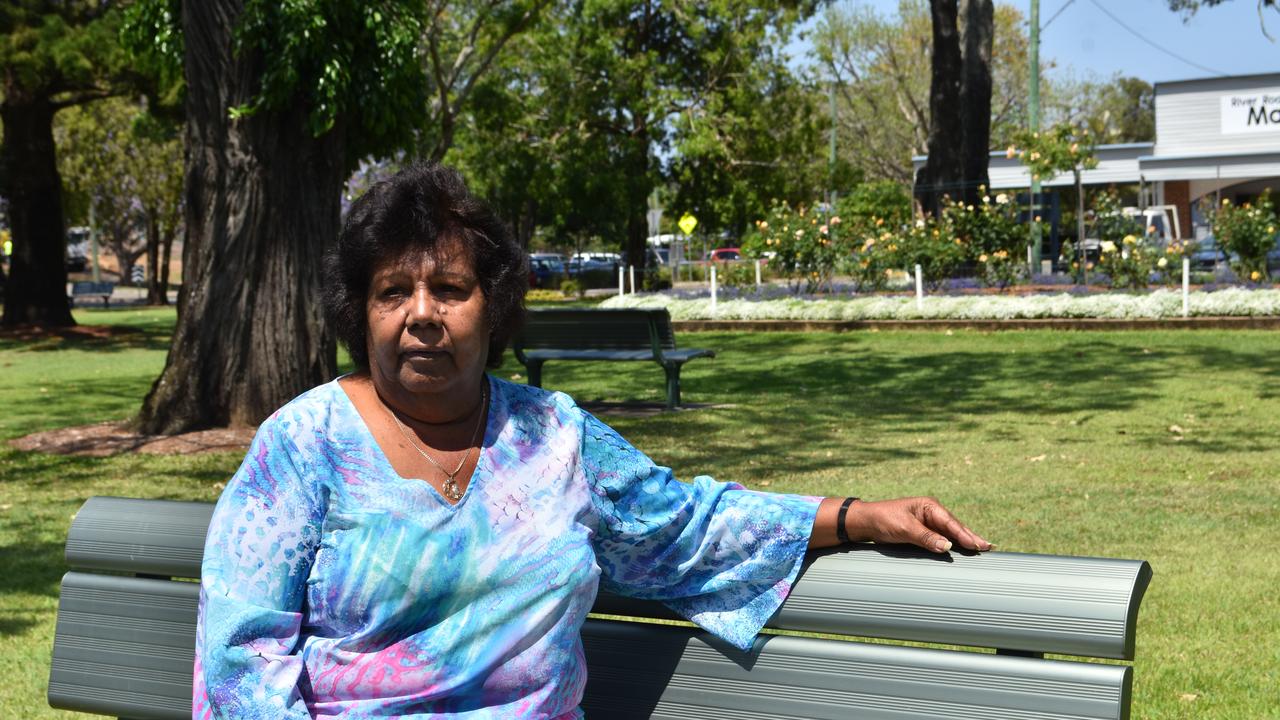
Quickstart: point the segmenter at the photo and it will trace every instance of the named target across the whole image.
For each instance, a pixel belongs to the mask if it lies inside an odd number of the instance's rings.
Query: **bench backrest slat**
[[[1119,659],[1133,659],[1137,609],[1152,575],[1147,562],[995,552],[976,555],[952,553],[945,557],[908,547],[863,545],[812,556],[782,608],[768,623],[769,628]],[[77,515],[69,534],[66,557],[71,567],[196,578],[212,504],[97,497],[88,500]],[[602,591],[593,609],[597,613],[660,618],[678,617],[661,604],[618,597]]]
[[[116,283],[105,281],[95,282],[91,281],[74,281],[72,284],[72,295],[108,295],[112,293]]]
[[[913,547],[863,545],[812,557],[782,608],[767,622],[770,628],[1105,658],[1133,659],[1138,607],[1152,576],[1147,562],[995,552],[973,555],[954,553],[942,557]],[[661,605],[600,593],[595,612],[646,617],[677,617]]]
[[[141,719],[179,719],[191,717],[191,705],[196,616],[199,586],[195,583],[70,572],[63,579],[48,690],[49,704],[58,708]]]
[[[528,312],[524,327],[515,340],[514,346],[520,351],[528,349],[549,349],[648,350],[652,349],[651,327],[656,329],[660,348],[667,350],[676,348],[668,311],[664,309],[657,310],[641,309],[600,310],[584,309],[536,309]]]

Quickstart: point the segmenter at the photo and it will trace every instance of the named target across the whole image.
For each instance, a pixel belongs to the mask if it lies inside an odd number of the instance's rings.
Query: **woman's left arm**
[[[975,533],[962,523],[936,499],[929,497],[910,497],[876,502],[857,500],[849,503],[845,509],[843,520],[848,539],[853,542],[870,541],[881,543],[910,543],[934,552],[947,552],[956,543],[964,548],[975,551],[989,551],[993,545]],[[809,549],[837,546],[841,543],[837,529],[841,519],[840,509],[846,498],[824,498],[819,506],[809,541]]]

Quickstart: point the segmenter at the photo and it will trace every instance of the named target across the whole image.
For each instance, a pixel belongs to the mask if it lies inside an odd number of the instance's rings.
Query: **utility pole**
[[[836,200],[835,180],[836,154],[836,126],[837,116],[835,88],[835,81],[833,77],[829,84],[829,107],[830,119],[829,142],[828,189],[828,215],[834,214],[834,204]]]
[[[1040,81],[1039,60],[1039,51],[1040,27],[1039,0],[1030,0],[1029,77],[1029,129],[1036,134],[1040,130],[1039,86]],[[1041,234],[1037,215],[1039,205],[1037,201],[1041,191],[1041,185],[1038,177],[1032,176],[1031,183],[1029,214],[1030,226],[1030,270],[1033,275],[1039,268],[1041,257]]]

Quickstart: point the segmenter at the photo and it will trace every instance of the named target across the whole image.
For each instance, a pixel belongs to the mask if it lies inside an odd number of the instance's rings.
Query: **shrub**
[[[1027,244],[1027,229],[1016,221],[1017,209],[1007,194],[1000,193],[994,198],[984,194],[981,203],[967,206],[960,203],[948,202],[944,205],[943,216],[946,228],[956,245],[960,246],[968,258],[976,261],[980,280],[984,285],[1004,288],[1016,282],[1025,272],[1023,253]]]
[[[641,285],[643,290],[647,292],[651,292],[672,288],[672,274],[670,269],[665,266],[647,268],[644,274]]]
[[[892,181],[876,181],[857,184],[850,193],[836,202],[835,215],[841,218],[846,229],[858,235],[884,228],[895,230],[909,223],[912,217],[912,199],[907,189],[900,184]]]
[[[583,284],[576,279],[569,278],[562,281],[559,288],[560,292],[564,297],[569,298],[575,297],[580,298],[584,297],[586,289]]]
[[[1152,273],[1160,259],[1165,259],[1149,238],[1131,234],[1123,237],[1120,241],[1102,240],[1100,252],[1099,267],[1109,276],[1112,287],[1139,289],[1147,287]]]
[[[881,290],[886,286],[895,268],[894,264],[897,247],[895,231],[884,229],[884,221],[880,218],[877,223],[861,235],[856,251],[847,257],[842,264],[842,268],[856,283],[860,291],[868,292]]]
[[[1213,211],[1211,221],[1217,243],[1232,257],[1232,268],[1240,279],[1256,281],[1268,278],[1267,255],[1274,243],[1277,230],[1277,217],[1269,191],[1263,193],[1255,203],[1245,203],[1236,207],[1229,199],[1224,199],[1222,206]]]
[[[1112,287],[1139,289],[1145,288],[1149,283],[1152,272],[1158,269],[1158,261],[1162,255],[1153,238],[1147,236],[1138,218],[1124,214],[1119,196],[1111,191],[1103,193],[1096,198],[1093,205],[1095,233],[1101,241],[1100,254],[1098,262],[1099,269],[1109,277]]]
[[[842,219],[837,215],[826,217],[811,209],[802,208],[792,209],[787,203],[774,203],[766,219],[757,221],[754,228],[743,241],[743,253],[752,258],[769,257],[768,253],[773,253],[770,263],[779,274],[794,281],[797,290],[803,282],[806,292],[813,292],[825,285],[829,285],[835,271],[850,247],[847,233],[842,232]]]
[[[753,286],[755,282],[754,261],[730,261],[732,262],[717,263],[717,279],[720,284],[729,287],[746,287]]]
[[[932,289],[938,289],[967,260],[968,254],[966,246],[950,233],[945,221],[937,221],[931,218],[916,221],[890,240],[883,249],[888,255],[888,261],[892,266],[901,268],[913,275],[915,265],[921,265],[922,280]]]

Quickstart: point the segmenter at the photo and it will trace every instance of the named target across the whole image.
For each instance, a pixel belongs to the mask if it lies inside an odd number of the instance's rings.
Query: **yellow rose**
[[[1255,282],[1261,279],[1261,273],[1257,271],[1253,271],[1250,275],[1250,279]]]
[[[1157,266],[1161,268],[1165,268],[1168,264],[1168,260],[1163,257],[1157,261]]]
[[[985,263],[988,261],[988,257],[986,254],[982,254],[978,257],[979,262]]]

